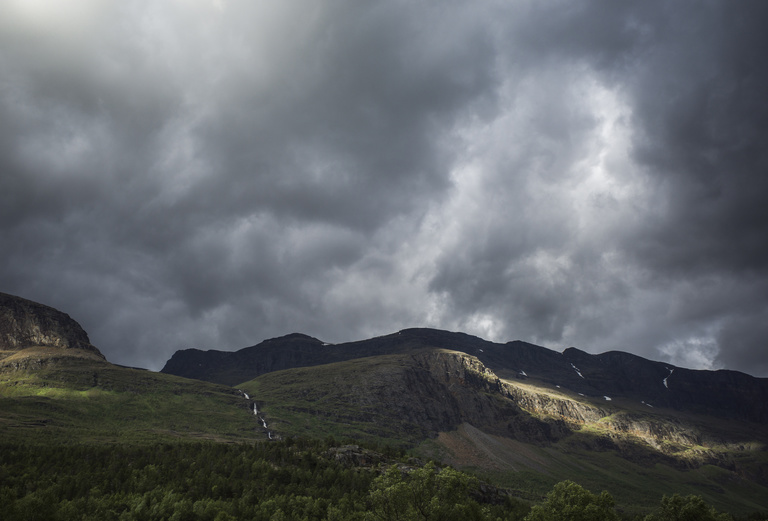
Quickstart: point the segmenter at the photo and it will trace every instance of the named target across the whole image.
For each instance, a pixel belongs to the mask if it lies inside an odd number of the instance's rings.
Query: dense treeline
[[[192,520],[219,521],[235,519],[260,520],[298,519],[305,520],[366,519],[370,517],[387,519],[385,511],[396,498],[391,485],[413,481],[397,468],[396,473],[341,464],[328,454],[329,442],[290,440],[285,442],[233,445],[209,443],[144,446],[0,446],[0,509],[3,521],[62,520]],[[430,500],[435,496],[443,500],[434,514],[446,519],[516,519],[508,505],[481,505],[472,496],[478,484],[466,474],[429,465],[419,470],[431,483],[420,492]],[[453,514],[443,507],[451,503]]]
[[[430,464],[419,466],[385,464],[362,467],[339,461],[332,449],[335,441],[286,440],[282,442],[233,445],[215,443],[95,446],[40,446],[12,445],[0,446],[0,512],[4,521],[135,520],[190,520],[213,521],[238,520],[329,520],[479,520],[496,520],[619,519],[609,494],[594,495],[570,481],[558,484],[544,501],[532,509],[525,503],[491,493],[468,474]],[[696,496],[667,498],[649,520],[706,519],[721,521],[731,518],[714,511]],[[389,453],[388,461],[403,455]]]

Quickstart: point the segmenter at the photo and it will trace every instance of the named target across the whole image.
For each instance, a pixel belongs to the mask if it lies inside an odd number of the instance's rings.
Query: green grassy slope
[[[248,407],[248,403],[235,389],[142,370],[119,367],[103,361],[81,356],[52,356],[48,353],[38,354],[33,359],[28,358],[19,370],[6,364],[0,371],[0,437],[7,442],[82,443],[146,443],[184,439],[204,439],[220,441],[243,441],[265,438]]]
[[[271,428],[284,435],[293,436],[351,438],[375,444],[404,445],[413,445],[423,439],[425,433],[417,424],[401,418],[393,417],[390,410],[397,389],[403,387],[403,372],[409,367],[407,357],[400,355],[383,356],[359,359],[314,367],[291,369],[266,374],[238,386],[255,399],[264,413],[269,419]]]
[[[768,453],[760,443],[729,448],[726,444],[715,447],[721,461],[718,465],[704,464],[702,459],[683,459],[663,453],[629,434],[625,438],[606,431],[602,423],[584,424],[569,435],[546,442],[528,443],[482,431],[466,423],[424,439],[425,430],[404,417],[400,405],[435,399],[410,386],[407,376],[413,360],[404,354],[360,359],[315,367],[287,370],[266,374],[241,385],[258,403],[273,429],[282,434],[322,438],[331,435],[338,439],[350,437],[373,443],[407,444],[414,455],[449,463],[459,468],[470,470],[496,484],[512,488],[519,497],[532,500],[540,499],[559,481],[571,479],[594,491],[608,490],[627,513],[641,513],[656,506],[664,494],[698,494],[721,510],[744,514],[768,508],[768,488],[760,484],[768,467]],[[726,439],[731,428],[734,439],[745,440],[744,426],[723,423],[713,426]],[[626,409],[635,417],[645,413],[650,420],[664,415],[641,406]],[[624,406],[613,400],[611,410]],[[552,389],[540,388],[541,393],[555,393]],[[536,390],[536,383],[529,381],[530,391]],[[692,450],[712,450],[695,446]]]

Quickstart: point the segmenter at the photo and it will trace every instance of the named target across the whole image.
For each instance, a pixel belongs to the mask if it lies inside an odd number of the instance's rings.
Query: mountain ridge
[[[611,351],[593,355],[576,348],[568,348],[561,353],[544,347],[518,340],[500,344],[467,334],[424,328],[413,328],[369,339],[337,344],[327,344],[315,338],[297,333],[267,340],[259,344],[231,352],[221,351],[186,350],[176,351],[160,372],[228,385],[235,385],[266,373],[300,367],[309,367],[373,356],[405,353],[424,348],[438,348],[460,351],[474,356],[500,377],[510,379],[531,379],[554,388],[559,386],[587,396],[632,399],[649,407],[662,407],[764,424],[768,422],[768,380],[729,370],[693,370],[619,351]]]

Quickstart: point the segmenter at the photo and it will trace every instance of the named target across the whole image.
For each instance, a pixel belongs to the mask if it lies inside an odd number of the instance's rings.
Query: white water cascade
[[[667,389],[669,388],[668,383],[668,379],[672,374],[674,371],[674,369],[670,369],[669,371],[670,371],[669,375],[663,379],[663,384]]]

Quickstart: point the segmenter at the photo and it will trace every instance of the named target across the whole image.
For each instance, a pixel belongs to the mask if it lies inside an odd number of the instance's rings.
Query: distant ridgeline
[[[568,348],[562,353],[518,340],[503,344],[490,342],[470,335],[430,329],[407,329],[397,333],[361,341],[332,345],[302,334],[293,334],[264,341],[260,344],[233,352],[191,349],[177,351],[160,372],[234,386],[263,374],[292,368],[307,367],[374,356],[412,353],[425,349],[444,349],[462,352],[475,357],[500,378],[519,381],[529,380],[567,389],[588,397],[626,398],[651,408],[667,408],[759,423],[768,423],[768,380],[729,370],[709,371],[680,368],[667,363],[652,361],[624,352],[614,351],[593,355],[575,348]]]

